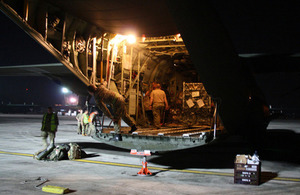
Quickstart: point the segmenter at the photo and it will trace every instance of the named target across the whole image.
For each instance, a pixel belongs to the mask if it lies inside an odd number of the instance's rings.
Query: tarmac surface
[[[78,143],[87,154],[86,158],[73,161],[68,160],[56,161],[40,161],[33,158],[33,154],[42,148],[40,133],[42,115],[18,115],[0,114],[0,194],[49,194],[40,189],[46,185],[50,185],[70,188],[69,194],[87,195],[92,194],[214,194],[300,194],[300,120],[277,120],[270,123],[266,137],[263,142],[263,147],[258,150],[262,165],[261,172],[261,182],[259,186],[239,184],[234,184],[234,161],[236,154],[252,154],[254,149],[251,145],[237,137],[228,137],[216,144],[178,151],[155,154],[148,158],[148,167],[154,176],[138,176],[137,172],[142,168],[142,157],[130,155],[130,151],[99,143],[90,137],[78,135],[75,117],[59,116],[60,123],[56,139],[56,144],[73,142]]]

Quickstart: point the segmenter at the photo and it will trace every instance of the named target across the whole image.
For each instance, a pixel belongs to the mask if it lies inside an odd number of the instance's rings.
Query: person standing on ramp
[[[124,122],[131,127],[131,129],[128,133],[132,133],[137,130],[135,123],[135,122],[129,115],[126,110],[126,107],[124,97],[119,94],[108,89],[103,85],[101,84],[98,88],[94,85],[89,85],[87,89],[88,89],[88,93],[94,97],[96,103],[98,108],[108,117],[113,120],[114,124],[115,135],[113,139],[113,141],[122,141],[122,137],[120,133],[121,124],[121,120],[122,118]],[[110,105],[113,111],[114,116],[112,115],[106,106],[106,104]]]
[[[161,119],[164,112],[164,110],[168,110],[169,108],[168,103],[165,92],[162,90],[160,84],[156,84],[154,87],[154,90],[151,92],[150,97],[150,104],[152,107],[153,114],[154,120],[154,126],[156,129],[160,129],[161,127]]]

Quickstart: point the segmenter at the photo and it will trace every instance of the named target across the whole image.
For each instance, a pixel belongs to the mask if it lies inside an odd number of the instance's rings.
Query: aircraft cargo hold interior
[[[109,89],[116,92],[124,97],[127,107],[127,112],[133,117],[140,128],[133,136],[150,136],[154,137],[171,136],[183,137],[187,140],[192,138],[190,147],[205,144],[214,139],[223,126],[218,115],[217,104],[207,92],[198,73],[180,34],[157,36],[150,37],[145,34],[128,34],[122,35],[106,31],[69,14],[63,14],[55,4],[29,2],[24,4],[25,13],[21,11],[18,3],[8,2],[2,5],[7,14],[51,53],[65,66],[64,71],[55,71],[51,66],[42,68],[49,72],[47,76],[60,80],[63,84],[82,97],[79,105],[84,108],[86,92],[85,85],[92,84],[98,85],[103,84]],[[161,130],[154,129],[150,123],[145,104],[155,84],[160,84],[166,93],[170,108],[164,112],[161,122],[163,126]],[[108,140],[112,135],[112,128],[107,128],[102,125],[92,137],[100,141]],[[169,146],[168,150],[176,150],[186,148],[176,144]],[[37,21],[33,14],[44,17],[44,21]],[[127,135],[126,127],[121,130]],[[160,149],[155,147],[154,152]],[[168,143],[167,140],[160,143]],[[16,12],[11,12],[13,8]],[[20,20],[20,15],[24,20]],[[106,142],[110,144],[116,143]]]

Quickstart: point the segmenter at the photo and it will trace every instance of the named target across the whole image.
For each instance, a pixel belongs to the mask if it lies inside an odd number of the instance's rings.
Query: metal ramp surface
[[[166,151],[170,151],[191,148],[201,146],[207,144],[209,140],[211,129],[207,126],[199,126],[195,127],[168,127],[160,129],[144,128],[140,128],[133,134],[126,134],[131,128],[123,128],[122,141],[110,141],[110,139],[114,137],[113,128],[106,128],[101,132],[95,132],[90,136],[99,142],[118,147],[127,149],[148,150],[152,152]]]

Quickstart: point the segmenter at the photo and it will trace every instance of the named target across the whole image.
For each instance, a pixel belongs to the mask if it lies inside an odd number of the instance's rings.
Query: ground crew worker
[[[150,88],[145,94],[144,99],[144,107],[148,123],[148,125],[152,124],[153,122],[153,115],[151,106],[150,102],[150,98],[151,90]]]
[[[82,135],[85,136],[86,136],[88,129],[88,125],[89,123],[88,118],[89,120],[88,110],[84,110],[86,111],[84,112],[81,120],[82,128]]]
[[[154,90],[151,92],[150,97],[150,104],[152,108],[154,120],[154,127],[158,129],[161,128],[161,118],[163,114],[164,110],[168,110],[169,108],[168,103],[165,92],[162,90],[160,84],[156,84],[154,87]]]
[[[81,122],[81,121],[83,114],[83,110],[81,109],[79,110],[77,111],[79,111],[76,117],[78,129],[77,130],[77,134],[82,134],[82,127],[83,129]]]
[[[90,95],[93,95],[98,108],[108,117],[112,119],[114,123],[115,137],[114,135],[113,141],[122,141],[122,137],[120,133],[121,123],[121,118],[123,119],[125,123],[131,127],[131,129],[129,133],[136,131],[135,121],[130,117],[126,110],[125,101],[123,97],[119,94],[108,89],[103,85],[100,85],[97,89],[97,87],[93,85],[89,85],[88,87],[88,91]],[[106,103],[110,105],[113,111],[114,116],[112,116],[112,115],[106,106]]]
[[[96,116],[98,113],[99,112],[96,111],[92,112],[89,116],[88,122],[89,120],[89,122],[87,135],[90,136],[92,132],[93,133],[94,133],[96,129],[94,124],[96,117]]]
[[[59,124],[58,118],[56,113],[53,113],[53,111],[52,107],[48,107],[48,109],[47,113],[45,113],[43,117],[41,131],[41,135],[45,149],[46,148],[48,147],[48,144],[47,139],[49,135],[50,143],[49,145],[53,145],[54,147],[54,141],[57,130],[57,128]]]

